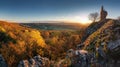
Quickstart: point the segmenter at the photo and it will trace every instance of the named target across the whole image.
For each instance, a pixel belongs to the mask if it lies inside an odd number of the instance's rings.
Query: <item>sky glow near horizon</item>
[[[18,22],[35,21],[64,21],[81,22],[87,22],[89,21],[88,16],[90,13],[97,12],[99,13],[101,5],[104,5],[105,10],[109,11],[108,12],[108,18],[118,18],[116,17],[120,16],[120,11],[119,7],[120,5],[120,1],[118,0],[103,0],[105,1],[101,0],[0,0],[1,1],[0,4],[0,20],[16,21]]]

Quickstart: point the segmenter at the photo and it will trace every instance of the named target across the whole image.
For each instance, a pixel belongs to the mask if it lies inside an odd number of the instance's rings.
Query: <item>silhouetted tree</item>
[[[90,20],[94,22],[98,19],[98,15],[100,15],[96,12],[92,13],[90,13],[88,17],[89,19]]]

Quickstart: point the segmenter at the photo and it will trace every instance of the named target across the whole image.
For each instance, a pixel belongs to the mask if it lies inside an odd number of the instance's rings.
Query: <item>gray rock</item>
[[[0,53],[0,67],[7,67],[7,65],[4,59]]]
[[[42,67],[43,65],[43,60],[42,59],[44,58],[39,55],[37,56],[35,56],[35,57],[28,60],[23,60],[19,62],[18,67]]]
[[[28,60],[22,60],[21,62],[20,60],[18,67],[29,67],[29,63]]]
[[[109,42],[107,48],[112,51],[113,49],[120,48],[119,45],[120,47],[120,39],[118,40]]]

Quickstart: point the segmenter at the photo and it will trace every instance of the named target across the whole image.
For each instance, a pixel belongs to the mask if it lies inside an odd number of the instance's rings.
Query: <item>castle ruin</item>
[[[107,15],[108,15],[107,11],[105,11],[103,6],[101,6],[100,17],[100,21],[101,21],[105,20]]]

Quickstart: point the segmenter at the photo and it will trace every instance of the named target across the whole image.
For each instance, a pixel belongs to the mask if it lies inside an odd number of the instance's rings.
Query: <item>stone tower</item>
[[[105,20],[108,13],[106,12],[108,11],[105,11],[103,6],[101,6],[100,17],[100,21],[101,21]]]

